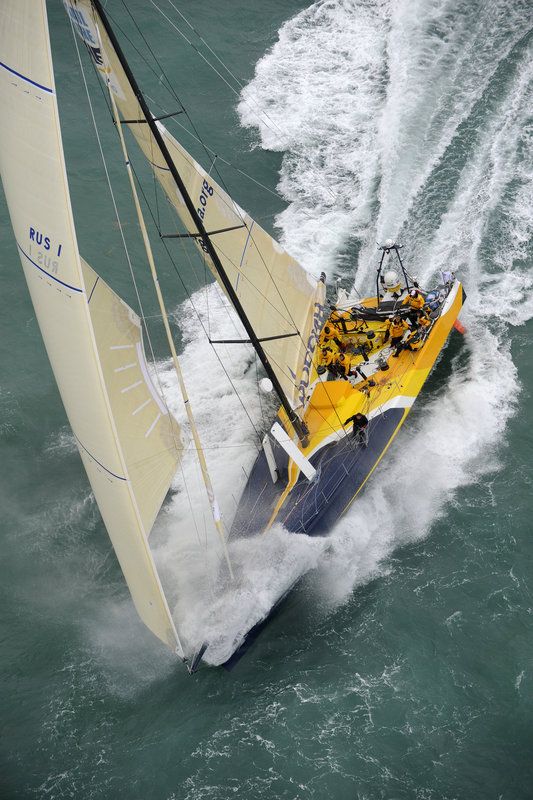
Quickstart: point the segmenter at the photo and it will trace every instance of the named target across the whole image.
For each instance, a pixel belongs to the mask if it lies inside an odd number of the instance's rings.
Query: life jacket
[[[326,332],[325,327],[321,332],[319,340],[319,347],[325,347],[329,346],[332,341],[338,337],[338,331],[331,325],[324,326],[329,328],[329,332]]]
[[[428,317],[422,316],[419,318],[420,327],[413,331],[408,338],[406,343],[412,351],[416,351],[421,348],[425,341],[425,337],[423,334],[423,329],[428,327],[431,322]]]
[[[330,348],[325,348],[321,350],[320,357],[320,364],[328,368],[334,361],[336,357],[337,353]]]
[[[412,308],[416,310],[421,310],[425,304],[425,300],[423,296],[419,293],[417,293],[416,297],[412,297],[409,293],[404,301],[404,304],[407,304]]]
[[[407,327],[406,322],[402,320],[398,323],[390,322],[390,332],[392,339],[403,335]]]
[[[408,339],[406,344],[408,345],[410,349],[414,351],[418,351],[422,347],[424,340],[420,336],[418,332],[414,332]]]

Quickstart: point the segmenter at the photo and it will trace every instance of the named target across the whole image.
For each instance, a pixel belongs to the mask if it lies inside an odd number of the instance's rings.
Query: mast
[[[295,411],[286,395],[252,326],[228,277],[217,253],[180,175],[169,153],[168,149],[132,72],[106,15],[100,0],[92,0],[127,78],[130,84],[145,118],[170,172],[183,198],[184,202],[205,247],[216,268],[222,283],[249,337],[251,343],[257,353],[287,415],[289,420],[302,443],[306,442],[308,435],[307,427]]]

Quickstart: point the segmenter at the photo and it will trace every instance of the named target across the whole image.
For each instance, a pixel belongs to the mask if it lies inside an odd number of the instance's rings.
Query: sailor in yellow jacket
[[[338,330],[332,325],[327,324],[322,331],[320,335],[318,344],[319,348],[325,348],[329,347],[334,343],[337,347],[341,347],[341,342],[339,338],[338,339],[339,334]]]
[[[347,354],[341,352],[337,354],[334,359],[334,366],[336,374],[343,379],[347,380],[352,366],[351,357]]]
[[[405,349],[413,352],[418,350],[422,347],[429,332],[429,329],[431,325],[431,320],[424,314],[419,317],[419,326],[415,329],[412,332],[405,342],[400,345],[401,349]]]
[[[402,304],[409,307],[408,317],[412,325],[416,327],[418,324],[419,318],[423,312],[425,301],[424,297],[419,290],[412,288]]]
[[[399,353],[398,347],[402,340],[405,333],[408,329],[408,324],[400,316],[396,315],[392,320],[389,320],[389,326],[388,331],[390,334],[391,339],[390,340],[391,346],[397,348],[395,355]]]
[[[318,361],[317,372],[320,375],[325,373],[335,362],[338,355],[338,350],[332,343],[330,346],[321,348]]]

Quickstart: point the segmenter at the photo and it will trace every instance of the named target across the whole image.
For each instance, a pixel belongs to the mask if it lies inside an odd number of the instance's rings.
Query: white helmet
[[[388,270],[384,275],[384,286],[388,289],[392,289],[398,286],[400,281],[398,273],[394,270]]]

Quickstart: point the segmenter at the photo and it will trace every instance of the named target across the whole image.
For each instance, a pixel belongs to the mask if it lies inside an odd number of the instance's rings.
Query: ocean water
[[[533,46],[531,4],[519,0],[273,1],[214,5],[107,0],[133,69],[156,109],[174,110],[160,74],[167,73],[234,197],[310,269],[350,287],[371,288],[377,241],[397,236],[410,268],[425,282],[443,266],[457,271],[469,298],[461,315],[467,334],[453,334],[409,419],[361,498],[325,540],[289,535],[279,528],[260,541],[230,544],[238,588],[231,592],[217,572],[219,551],[210,531],[195,461],[186,459],[151,538],[183,638],[191,649],[207,637],[209,663],[218,664],[285,586],[302,576],[298,587],[233,673],[207,665],[193,677],[146,631],[135,615],[68,428],[29,300],[3,200],[0,206],[0,261],[5,278],[0,296],[1,595],[0,798],[206,800],[245,798],[300,800],[525,800],[533,795],[532,472],[533,308]],[[173,250],[179,277],[161,246],[155,247],[192,398],[223,512],[229,517],[268,410],[257,393],[255,364],[248,349],[218,353],[244,403],[236,400],[226,373],[207,343],[196,312],[213,332],[234,331],[235,319],[188,250]],[[59,2],[48,4],[66,155],[81,253],[133,306],[134,297],[65,14]],[[84,62],[122,223],[144,296],[160,377],[179,417],[183,417],[166,357],[116,139],[97,84]],[[139,159],[135,162],[147,196],[166,226],[174,223]],[[179,116],[171,129],[208,168],[209,156]],[[156,65],[127,12],[131,11],[158,58]]]

